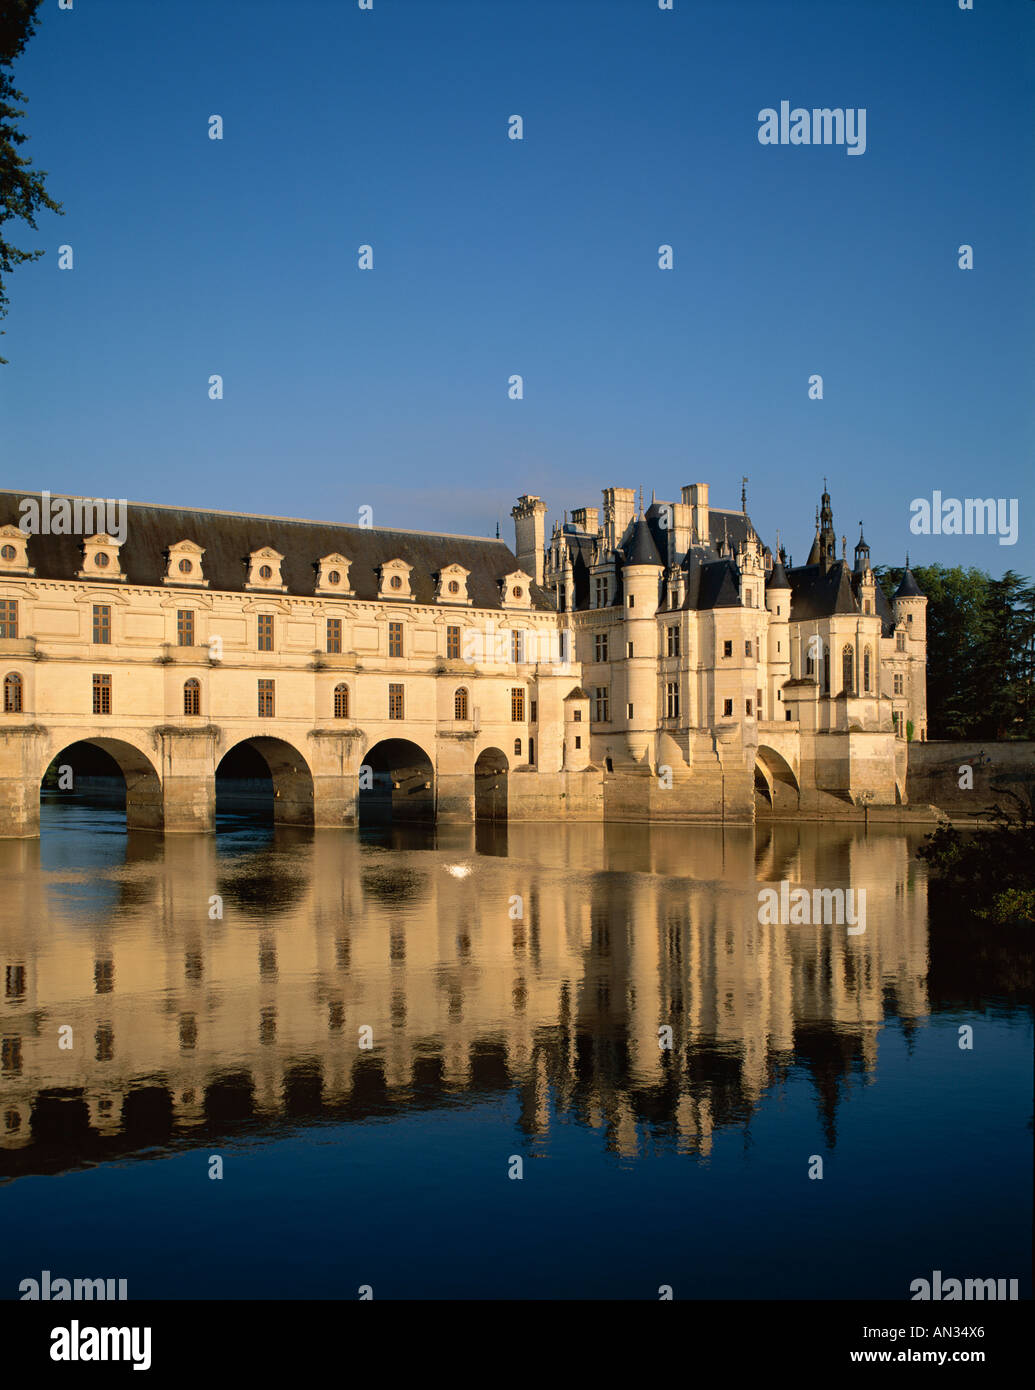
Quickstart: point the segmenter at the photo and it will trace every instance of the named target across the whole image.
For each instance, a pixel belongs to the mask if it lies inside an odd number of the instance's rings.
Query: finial
[[[817,533],[819,532],[820,526],[819,508],[818,504],[816,508],[815,519],[815,525]]]
[[[776,535],[776,552],[778,556],[780,552],[780,533],[779,528],[777,528]]]
[[[824,485],[824,495],[828,494],[827,476],[825,474],[823,479]]]
[[[906,552],[905,565],[907,571],[910,567],[909,554],[910,553]]]
[[[643,515],[643,489],[641,484],[639,491],[639,515],[642,519]]]
[[[500,527],[499,520],[497,520],[496,527],[496,539],[500,539]]]
[[[845,561],[846,559],[846,547],[847,543],[846,539],[846,535],[842,534],[842,560]]]
[[[742,503],[742,513],[746,514],[746,484],[748,480],[747,476],[743,474],[742,479],[741,501]]]

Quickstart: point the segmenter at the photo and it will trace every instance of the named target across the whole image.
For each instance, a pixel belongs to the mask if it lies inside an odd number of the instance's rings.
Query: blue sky
[[[671,13],[649,0],[381,0],[364,13],[353,0],[152,4],[45,0],[40,28],[15,74],[28,99],[29,153],[67,214],[5,229],[48,255],[11,276],[0,372],[0,452],[3,485],[354,522],[363,504],[381,524],[506,536],[516,494],[539,492],[555,516],[617,484],[677,498],[681,484],[709,481],[714,505],[738,506],[743,473],[754,524],[804,562],[824,473],[850,551],[863,518],[875,562],[955,563],[1035,573],[1031,517],[1035,255],[1031,81],[1035,58],[1035,4],[1028,0],[880,0],[675,1]],[[910,535],[909,502],[939,489],[944,496],[1019,498],[1020,540]],[[757,113],[786,99],[794,106],[867,108],[867,152],[853,158],[841,146],[761,146]],[[974,245],[975,269],[957,269],[959,244]],[[74,247],[75,270],[58,270],[57,247]],[[657,269],[660,244],[674,246],[674,270]],[[511,114],[524,117],[524,141],[506,138]],[[823,374],[824,400],[808,400],[810,374]],[[525,399],[507,399],[511,373],[523,375]],[[362,243],[374,246],[374,270],[356,268]],[[211,114],[223,116],[224,140],[207,138]],[[224,399],[208,399],[211,374],[224,376]]]

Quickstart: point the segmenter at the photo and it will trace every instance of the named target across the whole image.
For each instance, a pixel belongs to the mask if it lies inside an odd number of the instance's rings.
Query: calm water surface
[[[377,1298],[656,1298],[663,1283],[679,1298],[908,1298],[911,1280],[932,1275],[1017,1278],[1030,1298],[1032,1025],[1025,939],[1012,932],[980,933],[931,918],[918,834],[823,824],[721,828],[541,825],[381,833],[285,831],[226,816],[217,837],[127,835],[117,806],[45,794],[41,841],[1,842],[0,1298],[14,1298],[24,1277],[126,1277],[131,1298],[352,1298],[368,1283]],[[866,890],[866,928],[759,925],[758,888],[781,882]],[[973,1049],[960,1049],[961,1025],[973,1027]],[[223,1158],[223,1179],[209,1178],[212,1156]]]

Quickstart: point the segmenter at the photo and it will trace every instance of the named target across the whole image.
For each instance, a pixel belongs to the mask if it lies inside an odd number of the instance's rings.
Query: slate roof
[[[916,597],[923,597],[922,593],[911,570],[907,565],[899,585],[893,598]]]
[[[623,551],[626,564],[633,565],[655,565],[663,567],[665,563],[660,550],[651,532],[651,528],[646,519],[641,516],[634,524],[632,534]]]
[[[852,588],[851,574],[845,561],[837,561],[826,570],[820,565],[809,565],[790,570],[789,577],[792,595],[790,621],[795,622],[826,618],[836,614],[852,614],[862,612]]]
[[[204,548],[203,578],[209,580],[207,591],[244,592],[248,576],[247,556],[268,545],[284,556],[280,574],[289,594],[307,596],[315,594],[317,559],[337,551],[350,560],[349,583],[359,600],[379,600],[377,567],[397,557],[413,567],[409,582],[415,599],[400,602],[435,603],[436,571],[455,562],[470,571],[467,588],[474,607],[501,608],[500,579],[521,567],[506,543],[494,539],[335,524],[304,520],[131,503],[126,506],[126,540],[120,550],[120,564],[128,584],[165,587],[188,593],[191,586],[164,586],[168,547],[188,538]],[[28,540],[28,559],[38,578],[72,580],[82,566],[82,536],[33,533]],[[19,525],[21,499],[41,494],[1,490],[0,495],[0,524]],[[530,594],[534,609],[554,610],[553,597],[533,583]]]

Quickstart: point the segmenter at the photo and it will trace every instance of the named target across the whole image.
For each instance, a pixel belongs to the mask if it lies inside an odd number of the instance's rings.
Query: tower
[[[656,616],[664,562],[642,513],[635,522],[631,536],[625,548],[625,563],[622,570],[626,650],[615,655],[625,655],[625,708],[622,712],[627,733],[627,744],[631,757],[640,762],[649,760],[659,722],[658,691],[659,630]]]
[[[544,576],[545,520],[547,512],[546,504],[536,495],[522,495],[510,513],[515,523],[515,549],[520,568],[533,577],[536,584],[542,587]]]

